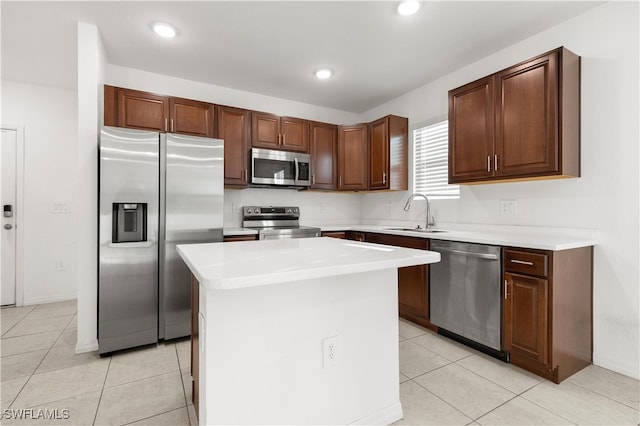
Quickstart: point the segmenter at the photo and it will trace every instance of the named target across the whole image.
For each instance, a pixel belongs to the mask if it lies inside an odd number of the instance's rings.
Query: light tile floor
[[[1,363],[0,380],[2,424],[125,425],[195,425],[195,414],[191,400],[189,340],[173,341],[101,358],[95,353],[74,355],[76,336],[76,303],[71,301],[1,310],[2,337],[0,341]],[[405,417],[398,424],[443,425],[640,425],[640,382],[596,366],[590,366],[559,385],[553,384],[516,367],[501,362],[407,322],[401,320],[399,333],[400,355],[400,395]],[[68,409],[69,419],[19,421],[7,417],[6,409],[30,409],[38,415],[37,409],[56,410],[62,418]]]

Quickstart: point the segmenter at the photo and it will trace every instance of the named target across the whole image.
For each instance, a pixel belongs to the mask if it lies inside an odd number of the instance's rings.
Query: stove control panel
[[[300,214],[298,207],[288,207],[260,206],[244,206],[243,209],[243,214],[244,218],[255,218],[259,217],[263,218],[267,218],[276,216],[281,217],[285,216],[294,219],[299,218]]]

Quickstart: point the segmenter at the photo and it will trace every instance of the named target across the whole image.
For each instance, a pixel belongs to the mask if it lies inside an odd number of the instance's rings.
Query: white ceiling
[[[117,1],[31,2],[2,0],[0,4],[1,19],[2,79],[74,89],[77,83],[76,22],[94,23],[98,28],[108,57],[109,63],[356,113],[365,111],[601,4],[593,1],[518,1],[424,2],[421,10],[414,16],[404,18],[395,12],[397,1],[256,1],[143,1],[139,2]],[[153,21],[165,21],[178,27],[178,36],[172,40],[159,39],[149,28]],[[317,81],[312,72],[322,65],[335,69],[335,76],[327,81]]]

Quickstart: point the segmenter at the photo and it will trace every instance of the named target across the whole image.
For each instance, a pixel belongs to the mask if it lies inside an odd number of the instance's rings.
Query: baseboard
[[[81,343],[79,342],[77,343],[75,349],[75,354],[79,354],[84,353],[97,351],[99,348],[98,341],[99,340],[96,339]]]
[[[73,294],[75,295],[70,295],[51,297],[34,298],[24,299],[23,302],[23,306],[43,304],[61,302],[73,300],[77,300],[77,295]]]
[[[403,418],[403,413],[401,404],[398,400],[398,402],[363,418],[358,420],[351,424],[358,425],[389,425]]]
[[[640,381],[640,370],[631,368],[623,365],[594,357],[593,360],[593,364],[600,367],[623,375]]]

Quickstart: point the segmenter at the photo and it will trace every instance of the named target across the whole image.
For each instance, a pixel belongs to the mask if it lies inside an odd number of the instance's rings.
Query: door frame
[[[24,213],[24,165],[25,167],[24,155],[25,151],[24,146],[24,125],[1,124],[0,128],[6,130],[16,131],[16,199],[15,220],[17,233],[16,238],[16,269],[15,273],[16,281],[16,299],[15,307],[23,306],[24,298],[24,290],[23,286],[24,272]]]

